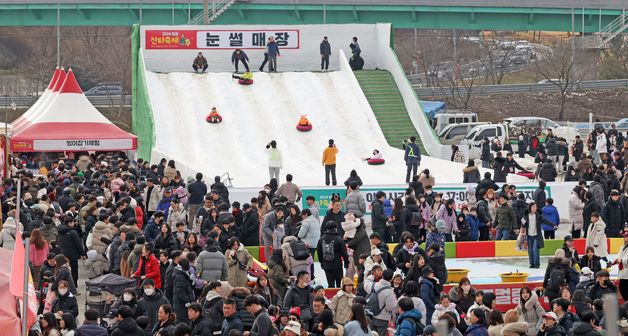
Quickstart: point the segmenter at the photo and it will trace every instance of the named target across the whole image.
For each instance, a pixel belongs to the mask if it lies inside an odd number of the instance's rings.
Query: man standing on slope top
[[[328,187],[330,184],[330,180],[329,175],[331,174],[332,185],[335,186],[337,185],[336,174],[336,157],[338,150],[335,145],[333,139],[329,139],[329,143],[328,147],[324,150],[322,159],[322,163],[325,168],[325,182]]]
[[[331,47],[329,42],[327,36],[325,36],[320,44],[321,64],[321,69],[324,73],[328,71],[329,64],[329,60],[331,53]]]
[[[418,166],[420,165],[421,157],[421,153],[418,147],[415,142],[416,138],[415,136],[411,136],[408,143],[408,141],[404,139],[404,146],[405,150],[404,157],[407,167],[406,179],[406,183],[410,183],[410,177],[417,174]]]
[[[267,49],[269,64],[269,72],[277,72],[277,57],[280,56],[279,46],[278,45],[274,38],[275,37],[270,37],[267,45]]]

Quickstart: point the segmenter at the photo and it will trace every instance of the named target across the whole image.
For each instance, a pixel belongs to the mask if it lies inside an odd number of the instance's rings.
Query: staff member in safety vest
[[[415,144],[416,138],[415,136],[411,136],[409,140],[405,140],[403,141],[405,151],[404,156],[404,161],[406,162],[407,168],[406,179],[406,183],[410,183],[410,177],[417,174],[418,166],[420,165],[421,157],[421,153],[419,147]]]

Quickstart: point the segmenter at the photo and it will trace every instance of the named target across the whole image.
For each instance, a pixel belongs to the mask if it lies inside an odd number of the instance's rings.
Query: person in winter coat
[[[206,244],[205,249],[198,255],[197,264],[197,276],[208,282],[219,281],[226,281],[228,278],[228,268],[227,261],[216,242],[209,239]]]
[[[403,145],[404,153],[404,160],[406,164],[406,183],[409,183],[411,176],[417,175],[418,166],[420,165],[421,157],[421,153],[419,148],[415,142],[417,137],[411,136],[408,140],[404,140],[404,147]]]
[[[597,213],[601,213],[602,208],[599,207],[597,200],[595,200],[593,194],[588,190],[585,195],[585,205],[583,209],[582,215],[583,219],[583,231],[585,239],[587,234],[589,227],[591,223],[591,214],[595,212]]]
[[[587,311],[582,314],[580,321],[575,322],[572,328],[568,333],[569,336],[601,336],[603,333],[599,332],[602,328],[596,325],[597,321],[596,314],[592,311]]]
[[[441,294],[440,297],[439,303],[434,306],[434,313],[432,314],[431,325],[437,325],[439,317],[447,312],[450,312],[456,315],[457,321],[458,324],[460,319],[458,313],[456,309],[456,304],[451,301],[450,297],[446,294]]]
[[[172,199],[169,210],[168,209],[167,223],[170,227],[172,231],[176,231],[176,225],[179,223],[187,223],[187,213],[184,206],[180,202],[178,199]]]
[[[553,198],[548,198],[545,203],[545,205],[542,209],[542,214],[544,218],[554,225],[542,224],[542,228],[544,232],[544,239],[555,239],[555,231],[557,230],[560,223],[560,217],[557,208],[553,204]]]
[[[142,298],[138,302],[138,309],[144,312],[149,319],[149,325],[148,330],[152,330],[159,321],[158,316],[158,312],[160,307],[165,304],[170,304],[166,297],[162,294],[161,290],[155,287],[155,282],[151,279],[147,279],[142,282],[141,286],[143,293]]]
[[[412,260],[416,254],[422,254],[427,261],[427,255],[423,249],[419,245],[415,240],[414,236],[410,233],[406,233],[405,235],[402,235],[402,246],[398,251],[395,259],[396,261],[396,267],[400,269],[404,275],[407,275],[409,271],[412,266]]]
[[[57,289],[57,296],[55,300],[52,305],[52,312],[59,314],[68,313],[72,314],[75,318],[78,316],[79,310],[77,300],[73,293],[69,292],[69,284],[66,280],[61,280]]]
[[[144,332],[138,325],[133,315],[133,311],[128,306],[122,306],[118,309],[116,318],[117,320],[115,327],[110,335],[113,336],[144,336]]]
[[[545,311],[539,302],[538,295],[528,287],[525,286],[520,289],[520,301],[517,307],[518,315],[528,324],[527,333],[528,336],[532,336],[536,335],[537,326],[541,323]]]
[[[144,235],[147,242],[152,242],[159,236],[161,224],[163,223],[164,219],[164,213],[158,212],[153,215],[153,217],[149,219],[147,224],[144,228]]]
[[[570,301],[566,299],[561,297],[551,301],[552,312],[556,314],[559,327],[560,325],[565,330],[570,330],[575,322],[579,320],[575,314],[568,311],[570,305]]]
[[[470,311],[469,318],[470,324],[465,333],[465,336],[488,336],[488,332],[486,328],[487,326],[487,321],[486,314],[484,310],[480,308],[476,308]]]
[[[456,233],[458,230],[456,219],[457,214],[455,208],[455,203],[453,199],[449,199],[439,208],[436,214],[436,221],[441,220],[446,224],[444,232],[446,241],[451,242],[453,241],[452,234]]]
[[[510,240],[513,229],[517,226],[516,222],[517,218],[515,213],[511,206],[508,203],[507,196],[505,193],[501,193],[498,201],[500,205],[496,210],[496,213],[494,221],[494,226],[496,226],[498,231],[497,232],[496,240]]]
[[[557,173],[556,168],[552,160],[548,158],[543,163],[538,165],[536,177],[547,182],[554,182],[557,176]]]
[[[285,236],[281,247],[283,259],[283,262],[286,268],[290,275],[295,275],[303,271],[310,272],[309,260],[299,260],[295,259],[290,243],[299,239],[293,236]]]
[[[58,229],[59,235],[58,242],[61,247],[61,250],[64,256],[68,259],[70,266],[75,287],[78,284],[78,260],[86,258],[86,254],[83,247],[83,243],[76,230],[75,229],[76,222],[74,218],[70,217],[66,217],[64,224],[59,226]]]
[[[553,258],[549,258],[542,287],[545,289],[544,293],[550,301],[560,296],[560,290],[562,286],[571,282],[571,273],[569,269],[570,261],[564,257],[565,255],[564,250],[560,249],[557,249]]]
[[[528,251],[530,266],[530,268],[540,268],[540,251],[544,246],[544,238],[542,232],[542,224],[552,224],[550,221],[546,220],[539,210],[537,204],[533,202],[529,204],[528,209],[522,219],[522,224],[521,228],[526,237],[528,244]]]
[[[156,249],[163,250],[169,253],[172,251],[177,249],[177,243],[175,238],[170,229],[170,225],[163,223],[160,229],[160,235],[154,240],[153,244]]]
[[[13,211],[9,211],[8,217],[2,225],[2,229],[0,231],[0,247],[12,250],[14,249],[16,239],[15,238],[18,231],[23,232],[24,230],[22,223],[15,220],[15,210],[11,210]]]
[[[225,257],[227,261],[228,269],[228,282],[235,287],[248,287],[247,271],[251,268],[253,262],[253,258],[236,237],[232,237],[227,244],[227,250],[225,253]]]
[[[243,50],[239,49],[235,49],[235,50],[232,54],[231,59],[231,63],[235,65],[235,73],[239,72],[238,66],[240,61],[243,64],[247,72],[249,72],[249,68],[248,63],[249,59],[245,52]]]
[[[438,285],[438,281],[435,276],[435,273],[430,266],[424,268],[422,272],[422,276],[420,279],[420,297],[424,302],[427,310],[426,317],[427,324],[431,324],[433,314],[435,310],[434,308],[437,302],[438,294],[440,291],[437,289]]]
[[[502,157],[502,153],[501,152],[497,152],[494,159],[492,164],[494,181],[498,183],[505,183],[507,179],[508,169],[506,166],[506,159]]]
[[[543,315],[543,323],[541,323],[538,329],[537,336],[566,336],[566,332],[564,328],[558,324],[558,318],[556,314],[552,312],[548,312]]]
[[[331,47],[329,42],[327,36],[324,36],[323,40],[320,44],[319,50],[320,48],[321,62],[321,71],[325,72],[328,71],[329,63],[329,58],[331,55]]]
[[[600,259],[601,261],[601,257],[595,255],[595,250],[593,246],[587,246],[585,253],[579,261],[579,264],[581,269],[582,275],[585,275],[583,270],[587,267],[592,274],[596,274],[602,269]]]
[[[209,320],[202,314],[203,310],[203,306],[197,302],[192,302],[187,308],[187,314],[190,321],[190,328],[193,330],[191,335],[198,336],[213,336],[213,331]]]
[[[480,180],[480,175],[479,170],[475,165],[475,163],[473,159],[469,159],[468,162],[467,166],[463,169],[463,183],[478,183]]]
[[[388,217],[384,213],[384,200],[386,199],[386,195],[383,191],[379,191],[375,194],[375,198],[371,204],[371,210],[372,230],[380,235],[385,243],[390,243],[391,241],[390,236],[387,225]]]
[[[299,307],[301,311],[301,316],[302,320],[309,320],[307,318],[308,312],[311,319],[313,313],[312,309],[313,305],[312,289],[309,284],[310,280],[309,272],[305,271],[301,271],[297,276],[296,284],[288,289],[284,298],[283,307],[289,309],[296,307]]]
[[[153,253],[153,247],[149,244],[145,244],[142,248],[138,266],[137,271],[133,273],[133,278],[139,279],[140,283],[148,279],[152,280],[157,288],[161,288],[162,284],[160,268],[159,261]]]
[[[610,279],[610,273],[606,270],[600,270],[596,275],[596,281],[592,286],[588,288],[586,295],[593,301],[597,299],[601,299],[607,294],[617,295],[617,288],[614,283]]]
[[[442,289],[442,285],[446,283],[448,277],[447,272],[447,268],[445,262],[445,257],[444,248],[436,244],[432,244],[427,250],[428,259],[427,262],[428,264],[434,272],[436,277],[439,281],[439,289]]]
[[[591,220],[592,224],[588,228],[586,239],[586,247],[594,247],[595,255],[605,260],[607,255],[607,237],[606,233],[607,231],[605,222],[601,219],[599,213],[593,213],[591,216]]]
[[[606,226],[606,233],[607,237],[619,237],[622,229],[627,218],[626,215],[626,210],[623,206],[620,200],[621,194],[616,190],[612,190],[609,199],[604,206],[602,210],[602,218]]]
[[[520,317],[517,310],[511,309],[506,312],[504,316],[504,325],[501,332],[502,336],[517,336],[526,335],[528,331],[528,325],[525,321],[520,321]]]
[[[619,265],[619,290],[621,295],[624,300],[628,299],[628,233],[624,232],[623,237],[623,241],[624,243],[618,252],[617,258],[614,260],[613,264]]]
[[[355,296],[353,293],[354,283],[352,279],[345,277],[342,281],[340,289],[332,299],[329,307],[334,314],[334,321],[339,324],[344,325],[349,321],[350,317],[351,307],[353,303]]]
[[[385,335],[388,327],[388,323],[392,318],[397,310],[397,301],[390,282],[393,276],[393,270],[388,270],[384,271],[381,267],[375,265],[372,270],[372,274],[366,277],[364,283],[364,288],[367,293],[373,292],[377,293],[378,301],[381,308],[380,312],[371,318],[371,328],[380,335]]]
[[[178,260],[178,265],[174,268],[173,275],[173,306],[178,322],[189,323],[189,318],[188,320],[186,305],[195,301],[194,293],[193,280],[190,274],[189,275],[190,263],[185,257]]]
[[[363,217],[366,212],[366,204],[364,196],[360,192],[358,188],[358,183],[354,181],[349,186],[349,192],[346,197],[344,201],[346,210],[346,213],[352,213],[358,218]]]
[[[421,322],[422,315],[419,311],[414,308],[414,304],[410,298],[400,298],[397,304],[398,309],[397,324],[397,328],[394,336],[413,336],[418,334],[419,332],[417,328]]]
[[[328,286],[334,288],[340,288],[343,274],[343,262],[346,270],[349,266],[349,259],[345,242],[338,234],[337,229],[337,225],[334,221],[327,224],[325,233],[320,238],[317,245],[317,253],[321,266],[325,273],[327,280]]]
[[[250,204],[246,203],[242,206],[243,214],[243,220],[240,226],[240,236],[242,243],[246,246],[258,246],[260,242],[259,241],[259,227],[260,223],[259,218],[259,214],[257,208],[253,207]]]
[[[284,207],[277,207],[276,209],[270,212],[265,215],[263,221],[262,234],[264,245],[264,251],[265,255],[270,255],[271,247],[273,243],[273,236],[276,226],[283,224],[284,220]]]
[[[569,219],[571,227],[571,231],[573,238],[580,238],[582,229],[584,225],[583,220],[583,211],[585,204],[583,200],[585,191],[581,187],[577,186],[572,190],[569,196],[568,202],[569,206]]]
[[[202,52],[199,52],[193,62],[192,66],[195,72],[202,71],[200,72],[205,72],[208,66],[208,64],[207,59],[203,56]]]

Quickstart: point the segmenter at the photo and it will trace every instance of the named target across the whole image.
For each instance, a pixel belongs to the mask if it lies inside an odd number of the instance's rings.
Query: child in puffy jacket
[[[355,215],[353,213],[349,213],[344,216],[345,220],[345,221],[341,223],[341,225],[345,233],[345,237],[349,239],[355,238],[354,237],[357,230],[357,229],[361,223],[359,219],[356,219]]]
[[[434,306],[435,311],[433,313],[431,321],[432,325],[438,325],[438,318],[442,315],[447,312],[453,312],[456,316],[457,324],[461,321],[458,313],[456,309],[456,304],[451,301],[449,295],[445,294],[441,294],[440,298],[439,303]]]

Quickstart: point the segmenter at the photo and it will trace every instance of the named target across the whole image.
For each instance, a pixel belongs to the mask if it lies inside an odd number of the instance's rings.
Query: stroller
[[[119,297],[126,288],[134,288],[137,280],[127,278],[114,274],[105,274],[86,281],[86,309],[92,308],[99,312],[99,317],[104,317],[109,313],[112,301],[107,299],[112,296]]]

